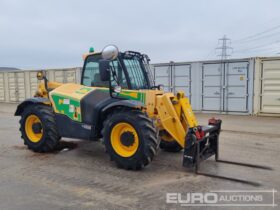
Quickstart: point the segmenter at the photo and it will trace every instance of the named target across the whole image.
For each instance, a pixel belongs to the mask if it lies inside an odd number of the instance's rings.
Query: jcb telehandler
[[[200,161],[207,159],[213,155],[218,159],[218,142],[221,126],[221,120],[210,119],[208,126],[199,126],[188,99],[182,91],[176,94],[163,92],[161,85],[155,86],[151,78],[148,56],[134,51],[119,52],[116,46],[110,45],[103,49],[101,53],[95,52],[91,49],[89,53],[85,54],[81,80],[81,84],[65,84],[47,81],[45,71],[38,72],[37,77],[41,82],[34,97],[26,100],[18,105],[15,115],[20,117],[20,130],[23,139],[28,148],[36,152],[49,152],[55,148],[61,137],[95,140],[102,139],[107,152],[119,167],[127,169],[141,169],[152,161],[157,152],[158,147],[171,152],[177,152],[184,149],[183,165],[189,168],[198,167]]]

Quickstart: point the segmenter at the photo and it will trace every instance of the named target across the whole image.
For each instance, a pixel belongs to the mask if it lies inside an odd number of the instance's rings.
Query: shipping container
[[[222,61],[209,61],[187,62],[153,64],[154,67],[155,83],[165,85],[165,91],[176,93],[176,91],[184,91],[186,96],[188,96],[192,104],[193,110],[205,112],[235,113],[244,114],[251,114],[253,111],[253,88],[254,66],[254,59],[231,59],[233,60]]]
[[[28,98],[33,97],[38,87],[38,83],[42,82],[37,80],[37,74],[38,70],[19,70],[15,71],[0,71],[0,102],[13,102],[17,103],[22,101]],[[55,81],[65,83],[79,83],[80,79],[80,68],[71,68],[69,69],[54,69],[46,70],[49,81]]]
[[[158,84],[162,84],[164,87],[164,91],[171,92],[184,91],[185,95],[189,97],[190,99],[191,93],[191,66],[190,64],[182,63],[167,63],[169,64],[164,64],[154,65],[154,70],[155,82],[158,86]]]
[[[37,78],[37,72],[33,71],[29,72],[30,77],[29,77],[30,79],[29,84],[30,84],[29,88],[30,86],[29,91],[30,91],[28,95],[30,95],[27,97],[32,97],[36,92],[38,88],[38,86],[40,82]]]
[[[5,88],[4,77],[4,73],[0,72],[0,102],[1,102],[5,101]]]
[[[156,85],[163,84],[165,91],[176,93],[178,91],[183,91],[190,100],[194,111],[236,114],[248,114],[280,116],[280,57],[265,57],[257,58],[235,59],[230,59],[222,62],[218,60],[212,61],[176,62],[152,64],[154,81]],[[36,77],[37,71],[33,70],[31,71],[6,71],[0,72],[0,102],[19,102],[25,99],[33,96],[36,91],[39,82]],[[47,70],[47,76],[50,81],[54,81],[66,83],[80,83],[81,68],[71,68],[69,69],[53,69]]]
[[[256,70],[255,79],[255,85],[254,110],[254,114],[269,115],[280,115],[280,57],[268,57],[264,58],[255,58],[255,72]]]
[[[246,113],[250,114],[253,110],[252,106],[253,96],[254,59],[241,59],[239,60],[230,60],[223,62],[210,62],[212,63],[203,62],[202,69],[202,99],[201,97],[202,105],[202,111],[213,111],[225,113],[229,112]]]
[[[9,101],[12,102],[17,102],[22,101],[26,98],[25,79],[25,73],[23,72],[8,72],[8,91]]]

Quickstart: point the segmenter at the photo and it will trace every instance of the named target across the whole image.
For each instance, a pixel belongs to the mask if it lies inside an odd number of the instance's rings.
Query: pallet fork
[[[229,177],[222,176],[200,172],[200,163],[205,160],[215,155],[215,161],[222,163],[242,166],[261,169],[268,170],[272,170],[271,167],[264,166],[245,163],[235,162],[224,160],[219,159],[219,135],[220,135],[222,120],[211,118],[208,123],[208,126],[201,126],[194,129],[190,128],[186,136],[185,142],[185,146],[183,162],[183,166],[187,168],[194,169],[195,174],[215,178],[237,182],[247,184],[254,186],[260,186],[260,184],[256,182],[240,179]]]

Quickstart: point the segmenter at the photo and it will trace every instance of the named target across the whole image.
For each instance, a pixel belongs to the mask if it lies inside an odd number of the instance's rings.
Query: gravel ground
[[[229,207],[182,207],[178,204],[166,204],[166,193],[175,193],[208,192],[215,190],[280,190],[280,118],[243,116],[215,115],[223,120],[223,129],[220,139],[221,148],[220,155],[223,159],[270,166],[274,169],[271,171],[218,163],[211,159],[204,162],[201,166],[202,171],[255,181],[262,185],[258,187],[234,182],[196,175],[182,167],[182,152],[174,154],[160,151],[154,161],[142,171],[127,171],[118,169],[105,152],[101,143],[68,139],[62,139],[60,146],[53,154],[37,154],[27,150],[20,138],[18,118],[4,111],[7,109],[1,109],[0,130],[0,209],[6,210],[18,209],[22,210],[53,209],[181,209],[233,209]],[[213,115],[207,114],[196,114],[201,124],[206,123],[207,119]],[[280,204],[279,191],[275,196],[275,203]],[[254,209],[254,207],[234,207],[234,209]],[[262,207],[259,209],[269,209],[273,207]]]

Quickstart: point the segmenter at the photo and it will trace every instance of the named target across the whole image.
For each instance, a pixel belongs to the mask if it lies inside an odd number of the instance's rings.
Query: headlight
[[[39,71],[38,73],[37,71],[37,79],[39,80],[43,80],[44,78],[44,72],[43,71]]]

